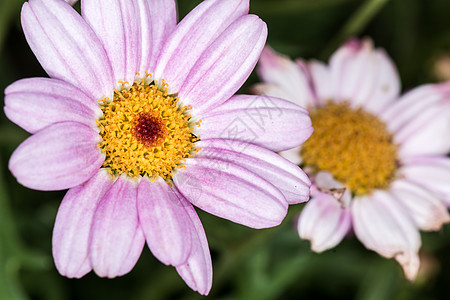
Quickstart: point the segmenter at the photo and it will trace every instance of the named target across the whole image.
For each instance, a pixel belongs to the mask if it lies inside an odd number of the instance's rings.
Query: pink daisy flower
[[[286,99],[309,109],[315,133],[301,146],[279,154],[302,166],[312,179],[311,200],[307,203],[298,219],[298,230],[300,237],[311,241],[312,250],[319,252],[335,247],[351,229],[365,246],[385,257],[394,257],[402,266],[408,279],[415,279],[419,266],[418,252],[421,244],[419,230],[438,230],[450,218],[445,204],[450,205],[450,159],[445,156],[450,150],[450,84],[425,85],[417,88],[400,97],[400,83],[396,69],[383,50],[373,48],[371,41],[351,40],[335,52],[328,65],[315,61],[291,60],[266,47],[261,57],[258,72],[264,83],[254,87],[257,93]]]
[[[208,293],[212,283],[211,260],[205,233],[193,205],[210,213],[253,228],[277,226],[284,218],[289,204],[305,201],[309,198],[309,179],[298,167],[274,153],[295,147],[308,138],[312,132],[311,121],[306,110],[287,101],[275,98],[245,95],[233,95],[250,75],[263,49],[267,33],[266,24],[256,16],[248,14],[249,0],[205,0],[177,24],[175,2],[171,0],[81,0],[81,16],[62,0],[30,0],[22,7],[22,25],[29,45],[50,78],[34,78],[17,81],[6,89],[5,112],[9,119],[33,134],[16,149],[10,160],[9,168],[19,182],[27,187],[40,190],[69,189],[59,208],[53,234],[53,255],[57,269],[65,276],[78,278],[93,270],[100,276],[113,277],[125,274],[133,268],[146,242],[153,254],[164,264],[173,265],[189,286],[203,295]]]

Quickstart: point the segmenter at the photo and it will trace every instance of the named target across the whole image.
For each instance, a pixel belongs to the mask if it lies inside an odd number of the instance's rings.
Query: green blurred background
[[[294,227],[294,219],[302,209],[302,205],[290,206],[288,217],[279,227],[263,230],[253,230],[199,211],[209,242],[214,266],[214,283],[209,298],[220,299],[450,299],[450,229],[447,225],[439,232],[422,234],[423,246],[421,252],[423,267],[417,280],[412,283],[405,280],[400,268],[395,261],[385,259],[366,249],[354,238],[347,238],[338,247],[321,254],[311,253],[308,242],[300,241]],[[277,50],[294,57],[326,59],[343,41],[352,36],[371,36],[376,46],[385,48],[397,65],[402,79],[403,91],[420,84],[450,79],[450,0],[251,0],[251,11],[267,22],[269,29],[268,42]],[[31,299],[198,299],[203,298],[188,288],[172,267],[165,266],[153,257],[147,247],[134,269],[127,275],[114,279],[102,279],[91,273],[81,279],[68,279],[59,275],[54,266],[51,255],[51,235],[57,209],[65,192],[39,192],[20,186],[8,171],[7,164],[12,152],[28,134],[7,120],[2,109],[0,118],[0,300]],[[0,0],[0,89],[23,77],[46,76],[26,43],[20,24],[20,9],[24,0]],[[178,0],[180,18],[198,4],[200,0]],[[253,73],[242,91],[259,80]]]

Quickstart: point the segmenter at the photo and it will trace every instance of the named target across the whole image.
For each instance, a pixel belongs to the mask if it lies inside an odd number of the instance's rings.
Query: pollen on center
[[[311,138],[304,143],[300,154],[304,165],[310,167],[314,172],[323,171],[328,171],[354,194],[360,195],[369,193],[374,189],[387,187],[394,178],[397,167],[397,147],[392,140],[392,135],[387,130],[385,123],[373,115],[360,108],[354,109],[347,103],[338,103],[328,102],[328,103],[311,111],[310,115],[314,129]]]
[[[133,124],[133,129],[132,131],[137,140],[148,147],[154,147],[161,146],[164,142],[168,134],[168,130],[166,126],[167,120],[162,118],[158,111],[153,110],[151,111],[142,113],[135,118],[135,122]]]
[[[199,124],[191,122],[191,115],[187,113],[192,107],[179,106],[177,96],[167,94],[168,85],[164,83],[160,87],[156,81],[150,81],[151,75],[147,74],[144,78],[136,79],[131,87],[120,90],[114,90],[114,96],[112,100],[108,98],[100,99],[99,104],[104,115],[97,122],[102,140],[97,146],[107,155],[102,167],[107,168],[113,179],[124,173],[133,178],[141,176],[147,176],[154,179],[159,176],[167,181],[171,179],[175,170],[184,167],[183,162],[201,149],[194,145],[199,139],[194,133],[195,126]]]

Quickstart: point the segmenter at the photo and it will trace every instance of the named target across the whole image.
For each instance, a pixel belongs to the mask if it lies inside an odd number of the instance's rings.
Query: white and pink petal
[[[184,206],[186,204],[180,200],[180,196],[163,180],[160,178],[154,182],[144,176],[139,184],[138,190],[137,203],[139,220],[147,241],[147,244],[153,254],[164,264],[176,266],[185,263],[191,252],[191,239],[193,226]]]
[[[229,99],[240,88],[250,75],[256,64],[266,41],[267,33],[267,27],[265,23],[255,15],[246,15],[241,17],[231,24],[202,54],[191,70],[181,88],[178,95],[184,105],[190,105],[194,107],[196,115],[201,115]]]
[[[419,232],[414,222],[402,205],[396,201],[393,195],[383,191],[375,191],[372,195],[356,197],[352,202],[351,210],[354,230],[357,237],[367,248],[375,251],[386,258],[394,257],[401,265],[407,278],[412,280],[416,277],[420,263],[418,253],[421,244]]]
[[[288,91],[279,86],[275,84],[267,83],[260,83],[251,87],[249,91],[252,94],[265,96],[284,99],[284,100],[288,100],[295,103],[296,102],[295,95],[291,95]]]
[[[197,130],[203,139],[217,138],[232,139],[255,144],[277,152],[287,150],[299,146],[312,134],[313,130],[308,111],[286,100],[264,96],[236,95],[220,106],[206,113],[202,117],[202,126]]]
[[[294,204],[304,202],[309,199],[309,193],[310,181],[307,175],[297,166],[273,152],[264,148],[251,144],[234,140],[216,139],[203,139],[196,145],[202,149],[195,157],[202,158],[216,159],[241,166],[256,174],[267,181],[271,182],[275,186],[282,192],[289,204]]]
[[[351,203],[352,197],[350,190],[341,183],[335,179],[331,173],[326,171],[319,171],[313,178],[313,184],[311,188],[311,196],[315,197],[318,196],[322,196],[323,193],[327,193],[333,196],[340,204],[344,208],[349,207]]]
[[[190,255],[185,263],[176,267],[177,271],[189,287],[203,295],[207,295],[211,289],[212,285],[212,280],[213,274],[211,258],[207,240],[202,224],[193,206],[184,198],[180,197],[181,203],[185,207],[188,217],[193,225],[191,231],[192,247]]]
[[[114,78],[115,89],[120,87],[119,80],[128,82],[132,85],[140,63],[141,47],[141,36],[139,22],[139,14],[137,1],[117,0],[111,0],[107,1],[99,0],[82,0],[81,7],[82,16],[94,31],[101,41],[111,64]]]
[[[64,122],[52,125],[38,132],[27,139],[15,150],[10,159],[9,164],[10,170],[20,183],[27,187],[39,190],[60,190],[70,188],[78,185],[84,182],[93,176],[101,166],[106,156],[96,147],[99,141],[99,135],[91,128],[79,123],[71,122]]]
[[[291,149],[279,152],[279,155],[290,161],[296,165],[300,165],[302,163],[302,159],[300,155],[300,154],[302,147],[300,146],[296,147]]]
[[[111,65],[101,42],[90,26],[86,22],[69,4],[59,0],[32,0],[24,3],[22,10],[22,26],[28,43],[44,69],[52,78],[63,80],[77,86],[91,98],[96,100],[112,96],[113,88],[113,77]]]
[[[443,156],[423,156],[419,157],[416,157],[402,161],[404,165],[399,171],[401,176],[402,176],[407,180],[426,189],[435,194],[446,203],[447,206],[450,207],[450,158]]]
[[[205,50],[218,38],[227,27],[240,17],[248,14],[249,0],[231,0],[227,1],[219,0],[206,0],[197,6],[180,22],[161,48],[161,52],[156,65],[155,74],[155,78],[158,80],[164,79],[169,85],[169,93],[178,93],[191,70]]]
[[[368,111],[376,114],[380,112],[388,105],[398,98],[400,90],[400,83],[397,71],[393,63],[383,50],[378,49],[374,49],[372,41],[368,40],[359,41],[354,39],[348,42],[334,53],[330,60],[330,68],[333,90],[334,100],[339,101],[348,101],[356,107],[362,106]]]
[[[314,60],[310,60],[312,61],[307,62],[307,66],[311,79],[314,90],[315,96],[315,105],[320,105],[325,103],[330,100],[334,97],[332,88],[331,77],[331,73],[328,66],[321,62]]]
[[[5,105],[4,109],[5,113],[9,119],[29,132],[34,133],[50,125],[60,122],[71,121],[81,123],[93,128],[96,126],[95,122],[102,113],[96,101],[90,98],[79,89],[66,82],[60,80],[45,78],[31,78],[17,81],[6,88],[5,93]]]
[[[206,158],[190,158],[185,162],[186,168],[179,170],[173,179],[177,188],[186,199],[196,206],[210,213],[243,225],[254,228],[265,228],[279,225],[286,215],[288,205],[283,195],[277,188],[267,181],[243,167],[235,165],[229,162],[216,159]]]
[[[94,215],[90,243],[90,256],[92,267],[96,274],[102,277],[112,278],[126,274],[134,267],[141,253],[145,243],[145,238],[139,223],[136,201],[137,201],[137,182],[132,179],[128,178],[126,174],[122,174],[103,197],[98,204]]]
[[[79,278],[92,270],[89,254],[89,245],[92,222],[97,205],[100,200],[109,189],[113,183],[109,175],[105,169],[100,169],[93,177],[86,182],[69,190],[65,196],[58,210],[55,222],[52,239],[52,251],[56,267],[61,274],[70,278]]]
[[[79,1],[77,0],[65,0],[68,4],[73,5],[77,2]]]
[[[177,22],[177,17],[176,4],[174,0],[137,0],[138,12],[139,12],[141,51],[141,57],[139,66],[137,70],[143,77],[145,70],[153,74],[156,66],[157,59],[162,47],[168,36],[175,30]]]
[[[437,230],[441,229],[442,225],[450,221],[450,217],[447,208],[442,200],[441,200],[434,194],[415,184],[403,179],[400,179],[393,182],[390,187],[390,191],[396,198],[407,210],[417,226],[422,230]]]
[[[403,130],[401,129],[410,123],[424,110],[428,107],[438,105],[442,100],[442,95],[437,88],[438,85],[427,84],[413,89],[407,92],[388,108],[379,115],[386,123],[390,132],[397,132]]]
[[[330,194],[322,193],[311,198],[302,211],[298,219],[297,228],[299,234],[302,239],[311,240],[311,249],[316,252],[321,252],[334,247],[341,242],[341,241],[351,228],[351,214],[349,208],[343,208],[341,203]]]
[[[413,156],[420,155],[447,154],[450,150],[450,139],[441,137],[450,136],[450,84],[444,82],[443,84],[422,86],[415,89],[406,94],[395,104],[381,115],[384,121],[388,124],[388,128],[394,132],[394,140],[399,146],[399,153],[402,159]]]
[[[260,77],[264,82],[275,85],[282,89],[290,97],[285,99],[290,100],[298,105],[305,107],[312,105],[316,102],[316,98],[309,73],[307,67],[303,62],[299,61],[297,63],[291,60],[287,57],[275,52],[271,47],[265,47],[261,55],[257,69]],[[271,94],[266,94],[269,96],[276,96]]]

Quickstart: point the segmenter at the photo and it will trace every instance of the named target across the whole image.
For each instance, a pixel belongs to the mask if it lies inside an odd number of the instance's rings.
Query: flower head
[[[34,78],[21,80],[10,85],[5,92],[5,112],[9,119],[33,134],[15,150],[8,166],[19,182],[28,187],[40,190],[69,189],[61,204],[56,219],[53,236],[53,254],[58,272],[69,277],[81,277],[93,269],[99,276],[114,277],[128,273],[137,261],[146,241],[153,254],[163,263],[174,266],[189,286],[203,294],[209,293],[212,281],[211,259],[205,234],[193,205],[213,214],[250,227],[261,228],[278,225],[284,218],[288,204],[306,201],[309,195],[309,179],[298,167],[273,153],[297,146],[310,136],[312,129],[308,112],[300,107],[276,98],[234,94],[249,76],[262,51],[267,35],[266,24],[256,16],[248,14],[248,0],[205,0],[177,24],[174,0],[81,0],[81,16],[64,0],[30,0],[23,5],[22,24],[29,45],[50,78]]]
[[[260,58],[259,73],[265,83],[257,85],[254,89],[257,93],[287,99],[309,109],[315,133],[302,146],[279,153],[294,162],[303,166],[312,179],[311,198],[299,217],[298,230],[301,238],[310,240],[312,249],[318,252],[335,247],[352,228],[359,239],[366,247],[386,257],[394,257],[402,266],[408,279],[415,279],[419,266],[418,251],[421,243],[418,230],[437,230],[446,222],[450,220],[445,203],[449,204],[450,192],[446,183],[450,178],[450,160],[446,155],[450,149],[450,84],[426,85],[417,88],[400,97],[400,84],[396,69],[383,50],[374,49],[370,40],[351,40],[334,53],[328,65],[315,61],[306,62],[302,60],[292,61],[267,47]]]

